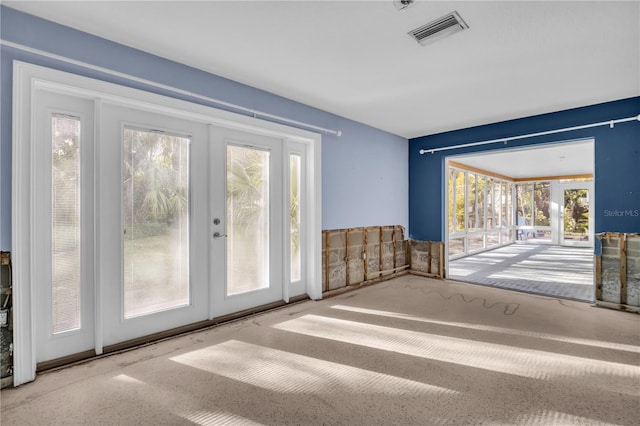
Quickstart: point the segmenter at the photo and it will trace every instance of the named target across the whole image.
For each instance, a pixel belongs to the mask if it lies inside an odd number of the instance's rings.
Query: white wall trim
[[[103,326],[102,303],[103,298],[101,280],[101,270],[99,261],[100,257],[100,244],[94,244],[93,255],[94,308],[94,324],[95,352],[97,356],[103,354]],[[94,218],[93,222],[92,237],[94,241],[98,238],[100,222],[100,211],[99,207],[100,193],[99,186],[95,177],[100,175],[100,163],[97,153],[97,148],[99,145],[102,137],[101,128],[102,102],[99,98],[94,101],[94,144],[93,148],[94,152],[93,171],[94,175],[93,184],[93,206]]]
[[[307,221],[308,226],[305,233],[308,244],[307,257],[307,275],[306,279],[307,293],[312,299],[317,300],[322,299],[322,171],[322,151],[321,142],[310,144],[310,151],[307,156],[307,185],[306,189]]]
[[[32,98],[30,77],[23,71],[21,63],[14,63],[13,108],[12,135],[12,236],[13,272],[14,356],[14,386],[31,381],[35,378],[35,354],[34,345],[35,333],[32,333],[35,311],[32,307],[31,263],[30,259],[31,247],[31,196],[31,172],[29,167],[17,167],[22,164],[31,164],[31,108]]]

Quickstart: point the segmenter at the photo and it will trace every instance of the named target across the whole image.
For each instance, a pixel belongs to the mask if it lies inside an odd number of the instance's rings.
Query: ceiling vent
[[[456,11],[453,12],[409,32],[408,34],[423,46],[459,31],[469,28],[468,26]]]

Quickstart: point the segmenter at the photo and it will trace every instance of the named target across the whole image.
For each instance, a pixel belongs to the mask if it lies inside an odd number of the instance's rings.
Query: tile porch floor
[[[567,247],[544,245],[514,244],[452,261],[449,264],[448,279],[532,293],[590,302],[594,300],[593,271],[593,249],[589,248]]]

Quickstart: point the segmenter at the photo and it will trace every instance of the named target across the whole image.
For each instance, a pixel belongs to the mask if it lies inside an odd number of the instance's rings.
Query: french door
[[[218,127],[211,127],[211,150],[209,162],[212,166],[210,186],[212,220],[211,260],[212,298],[211,303],[215,314],[227,314],[283,299],[283,217],[284,213],[283,188],[282,140]]]
[[[299,205],[295,227],[289,208],[294,196],[299,203],[304,151],[278,138],[241,131],[115,103],[90,100],[39,90],[36,97],[37,156],[34,180],[39,196],[35,198],[36,224],[34,261],[44,267],[37,269],[36,362],[41,362],[90,350],[100,353],[105,347],[166,330],[286,299],[285,282],[300,281],[301,259],[300,239],[296,240],[296,257],[292,248],[292,232],[300,232]]]
[[[161,331],[304,294],[321,299],[321,136],[310,132],[156,94],[14,60],[13,75],[12,238],[14,289],[14,383],[18,385],[33,380],[38,364],[72,355],[86,356],[110,350],[124,342]]]
[[[101,137],[97,147],[97,158],[99,163],[97,209],[98,283],[101,305],[102,342],[105,346],[206,319],[208,315],[207,231],[208,216],[207,183],[208,127],[204,124],[116,105],[104,104],[101,109]]]

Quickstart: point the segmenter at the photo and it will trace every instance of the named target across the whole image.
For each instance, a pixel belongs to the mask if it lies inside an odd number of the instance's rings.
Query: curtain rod
[[[502,142],[506,145],[509,141],[533,137],[553,134],[570,131],[596,127],[600,126],[609,125],[612,129],[615,124],[632,121],[640,121],[640,114],[637,116],[631,117],[577,126],[559,129],[528,134],[516,136],[501,138],[478,142],[470,143],[438,148],[428,149],[420,149],[419,154],[431,153],[432,154],[436,152],[460,148],[483,145]]]
[[[35,54],[85,68],[128,80],[148,85],[175,93],[185,95],[202,100],[249,114],[256,118],[273,120],[325,133],[326,134],[332,134],[338,137],[342,135],[342,131],[325,128],[306,123],[280,116],[252,109],[178,88],[131,75],[112,70],[73,59],[2,39],[0,39],[0,44],[30,53]]]

